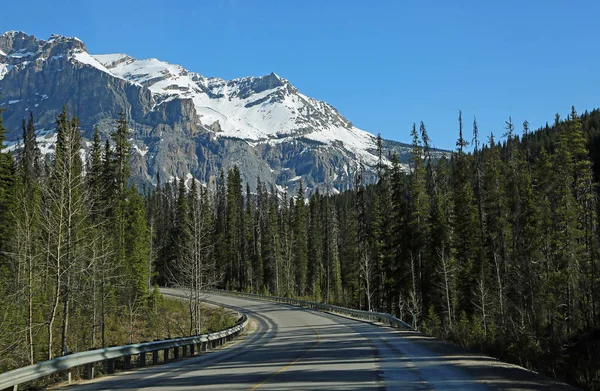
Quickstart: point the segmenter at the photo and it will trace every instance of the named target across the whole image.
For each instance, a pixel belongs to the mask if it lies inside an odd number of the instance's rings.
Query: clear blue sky
[[[4,1],[1,7],[0,30],[21,30],[45,39],[52,33],[80,37],[92,54],[124,52],[137,58],[153,57],[179,64],[204,75],[226,78],[268,74],[273,71],[292,82],[303,93],[330,103],[357,126],[390,139],[408,141],[412,122],[424,121],[436,146],[454,149],[457,133],[457,111],[461,109],[469,129],[474,114],[478,118],[480,133],[502,135],[505,120],[511,115],[517,125],[527,118],[534,129],[552,121],[555,112],[566,115],[573,104],[580,112],[600,106],[600,1],[514,0],[493,1],[471,0],[442,1],[266,0],[242,0],[48,1]]]

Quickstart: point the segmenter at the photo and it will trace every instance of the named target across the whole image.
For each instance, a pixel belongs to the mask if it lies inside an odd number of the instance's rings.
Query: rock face
[[[112,130],[119,111],[124,109],[130,125],[135,153],[132,159],[132,176],[137,183],[154,182],[157,172],[164,178],[192,176],[206,184],[218,176],[220,169],[238,165],[245,181],[254,186],[258,178],[268,184],[293,191],[301,178],[308,189],[320,188],[335,192],[350,188],[355,173],[361,164],[365,167],[367,179],[374,180],[375,136],[355,127],[330,105],[303,95],[286,80],[273,73],[262,77],[248,77],[228,81],[204,76],[156,59],[137,60],[124,54],[90,55],[80,39],[54,35],[45,41],[21,32],[10,31],[0,36],[0,102],[10,147],[15,149],[21,133],[21,122],[32,110],[41,142],[48,144],[45,151],[51,151],[55,119],[64,105],[71,114],[79,117],[84,136],[89,138],[96,125],[105,137]],[[385,155],[397,151],[402,161],[407,161],[409,146],[385,140]]]

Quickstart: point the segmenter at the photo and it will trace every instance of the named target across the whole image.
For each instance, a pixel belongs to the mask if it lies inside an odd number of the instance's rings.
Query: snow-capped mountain
[[[178,65],[174,65],[154,59],[136,60],[124,54],[93,56],[114,75],[139,84],[150,89],[159,102],[175,99],[192,99],[196,111],[204,125],[210,126],[223,136],[255,141],[284,140],[288,137],[302,134],[309,139],[326,143],[340,141],[345,146],[364,156],[366,160],[373,161],[374,156],[366,151],[375,148],[373,135],[354,127],[330,105],[306,96],[300,92],[286,80],[273,73],[263,77],[249,77],[228,81],[217,78],[206,78],[199,74],[191,72]]]
[[[94,126],[98,126],[104,134],[108,134],[120,109],[125,109],[133,133],[132,140],[135,150],[132,173],[138,182],[152,181],[159,172],[163,178],[192,176],[204,182],[212,181],[222,168],[226,169],[235,164],[239,166],[246,181],[254,184],[258,178],[273,185],[295,187],[301,177],[308,187],[327,187],[333,191],[349,187],[359,166],[364,164],[368,178],[373,179],[372,168],[375,163],[376,136],[355,127],[332,106],[302,94],[288,81],[273,73],[260,77],[247,77],[228,81],[191,72],[180,66],[153,59],[137,60],[125,54],[90,55],[81,40],[54,35],[45,41],[21,32],[10,31],[0,36],[0,104],[10,140],[14,141],[19,137],[21,120],[32,110],[41,135],[51,143],[53,124],[63,105],[73,114],[80,118],[84,134],[89,137]],[[408,146],[386,140],[386,155],[393,150],[406,159]]]

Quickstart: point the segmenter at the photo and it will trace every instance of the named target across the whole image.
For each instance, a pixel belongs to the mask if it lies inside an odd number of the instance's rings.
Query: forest
[[[467,131],[459,112],[456,150],[439,159],[432,159],[432,142],[423,123],[411,127],[412,146],[409,170],[401,165],[397,156],[386,153],[378,137],[377,183],[366,183],[361,168],[356,171],[353,189],[336,195],[328,186],[286,194],[259,181],[255,189],[243,183],[238,167],[222,170],[213,187],[185,178],[166,181],[157,176],[155,185],[138,189],[129,183],[129,160],[132,153],[125,116],[121,114],[110,137],[103,141],[97,129],[84,160],[81,155],[82,142],[77,118],[70,118],[65,111],[56,119],[57,141],[54,154],[42,157],[36,143],[33,117],[23,123],[22,147],[13,153],[0,151],[0,347],[7,368],[54,357],[66,351],[105,345],[107,329],[123,328],[120,333],[131,339],[136,324],[144,323],[150,332],[156,327],[159,296],[154,286],[176,286],[188,291],[188,334],[199,332],[204,321],[201,306],[206,290],[217,288],[302,298],[362,309],[393,313],[424,333],[509,361],[587,389],[600,389],[600,247],[598,227],[598,177],[600,173],[600,110],[579,115],[573,107],[565,120],[556,115],[554,123],[532,132],[526,121],[517,129],[510,117],[497,135],[481,136],[475,118]],[[0,149],[4,129],[0,126]]]

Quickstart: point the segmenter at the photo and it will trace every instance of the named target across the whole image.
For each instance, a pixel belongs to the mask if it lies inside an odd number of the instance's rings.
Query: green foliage
[[[362,167],[351,168],[357,182],[352,189],[333,195],[330,184],[312,190],[307,204],[302,183],[294,196],[268,188],[258,179],[256,192],[243,188],[240,170],[233,166],[205,188],[182,178],[163,185],[157,175],[157,186],[141,194],[129,185],[129,160],[131,149],[125,115],[121,113],[110,139],[104,142],[96,129],[85,171],[81,165],[78,121],[62,112],[57,119],[58,138],[55,156],[42,164],[35,140],[34,118],[30,117],[23,125],[23,148],[17,162],[0,147],[0,306],[12,321],[0,321],[0,348],[16,345],[23,354],[3,358],[2,369],[54,356],[65,347],[79,351],[94,346],[181,335],[200,329],[217,329],[232,322],[231,315],[164,299],[153,283],[191,285],[190,292],[208,286],[309,299],[393,313],[413,323],[423,331],[589,388],[600,379],[600,353],[593,348],[600,338],[600,300],[597,180],[600,176],[600,110],[578,115],[573,107],[567,121],[556,118],[555,124],[531,133],[525,121],[522,136],[517,135],[510,118],[501,141],[491,135],[484,146],[479,141],[479,128],[474,120],[472,153],[464,134],[461,114],[456,152],[434,160],[425,125],[413,126],[411,158],[407,167],[386,151],[380,137],[377,143],[377,184],[365,184]],[[194,283],[182,284],[182,275]],[[0,121],[0,142],[5,133]]]

